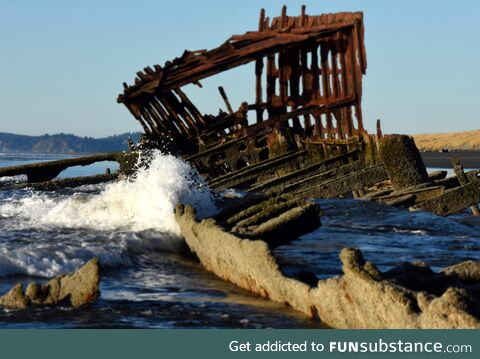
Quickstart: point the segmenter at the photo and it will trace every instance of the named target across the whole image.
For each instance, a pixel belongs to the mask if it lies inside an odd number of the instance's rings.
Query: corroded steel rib
[[[179,57],[167,62],[162,66],[147,67],[138,73],[134,84],[130,86],[124,84],[124,90],[117,102],[124,103],[150,136],[167,138],[181,144],[180,151],[184,156],[191,156],[221,144],[246,136],[255,136],[276,130],[288,134],[289,141],[298,141],[312,139],[316,141],[329,140],[344,140],[355,136],[360,137],[367,133],[363,129],[361,105],[362,77],[366,70],[366,56],[363,41],[363,14],[359,12],[330,14],[315,16],[308,15],[303,5],[300,16],[288,16],[286,7],[282,8],[281,15],[270,20],[262,9],[260,13],[257,31],[232,36],[220,46],[211,50],[186,51]],[[222,87],[220,91],[228,109],[228,114],[222,111],[217,115],[202,114],[182,90],[186,84],[199,84],[200,80],[250,62],[255,62],[254,84],[255,100],[251,104],[243,102],[237,112],[231,107]],[[256,160],[258,152],[254,157],[244,158],[238,153],[238,163],[250,164]],[[255,111],[255,121],[248,121],[249,111]],[[354,111],[357,123],[355,127],[352,115]],[[290,143],[287,147],[291,149],[294,144]]]

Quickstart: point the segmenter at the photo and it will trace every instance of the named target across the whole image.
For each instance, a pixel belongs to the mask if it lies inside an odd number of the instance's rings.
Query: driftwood
[[[460,212],[469,207],[475,205],[480,202],[480,178],[459,187],[447,190],[441,195],[416,205],[410,209],[413,210],[427,210],[439,215],[444,216]]]
[[[28,183],[14,184],[5,188],[10,189],[14,189],[31,188],[36,190],[47,191],[54,191],[59,189],[68,188],[73,188],[82,186],[87,185],[91,185],[108,182],[115,180],[119,178],[119,173],[107,173],[105,174],[96,175],[90,176],[86,176],[67,178],[41,182]]]
[[[13,189],[32,188],[37,190],[52,191],[68,187],[71,188],[82,186],[107,182],[118,179],[120,175],[130,175],[134,173],[138,167],[139,163],[139,153],[136,151],[100,154],[58,160],[6,167],[0,168],[0,177],[7,176],[27,175],[27,182],[23,183],[15,183],[5,182],[0,185],[0,189]],[[89,176],[84,176],[60,179],[55,179],[60,172],[70,167],[79,166],[84,166],[103,161],[115,161],[119,163],[119,170],[112,174],[108,168],[107,173]]]
[[[117,161],[121,153],[109,153],[105,154],[99,154],[80,157],[36,163],[0,168],[0,177],[5,176],[27,175],[28,182],[42,182],[51,180],[56,177],[64,170],[70,167],[77,166],[86,166],[96,162],[107,161]]]

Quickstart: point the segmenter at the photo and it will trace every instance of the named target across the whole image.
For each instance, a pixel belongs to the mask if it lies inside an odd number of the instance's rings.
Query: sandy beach
[[[468,131],[463,131],[442,133],[420,134],[413,135],[417,146],[422,151],[440,151],[443,149],[447,149],[451,151],[478,151],[480,147],[480,130],[472,130]]]

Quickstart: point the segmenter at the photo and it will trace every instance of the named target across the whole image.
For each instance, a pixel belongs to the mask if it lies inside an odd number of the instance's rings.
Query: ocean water
[[[0,295],[18,282],[27,283],[32,280],[42,282],[55,275],[74,270],[96,255],[101,260],[101,297],[88,308],[74,309],[65,307],[18,310],[0,309],[0,327],[21,328],[120,328],[129,327],[154,328],[309,328],[322,326],[281,304],[262,299],[215,277],[192,259],[181,237],[173,213],[174,205],[179,202],[193,204],[201,216],[208,216],[217,212],[216,194],[209,191],[197,174],[185,163],[171,156],[157,154],[148,169],[141,171],[135,179],[53,192],[40,192],[29,189],[15,190],[8,189],[8,183],[26,180],[22,177],[2,179],[0,183]],[[367,259],[386,269],[403,261],[425,261],[437,268],[468,259],[480,259],[480,218],[474,218],[468,212],[445,218],[422,212],[412,212],[356,200],[319,200],[323,212],[321,228],[273,252],[288,274],[303,269],[310,269],[320,278],[341,274],[338,252],[345,246],[362,248]],[[56,159],[56,156],[22,155],[0,155],[0,166]],[[107,167],[115,169],[115,163],[104,163],[70,169],[61,176],[88,175],[104,172]]]

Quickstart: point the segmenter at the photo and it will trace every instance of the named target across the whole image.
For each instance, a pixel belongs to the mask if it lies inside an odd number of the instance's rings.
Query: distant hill
[[[131,137],[134,142],[138,142],[141,133],[126,133],[103,138],[81,137],[70,134],[63,133],[50,135],[46,134],[41,136],[30,136],[5,133],[0,133],[0,152],[7,153],[33,153],[72,154],[85,153],[108,152],[113,152],[127,149],[127,139]]]
[[[432,134],[423,134],[413,135],[416,145],[420,150],[429,151],[439,151],[443,149],[454,150],[475,150],[480,151],[480,130],[474,130],[470,131],[456,132]]]

